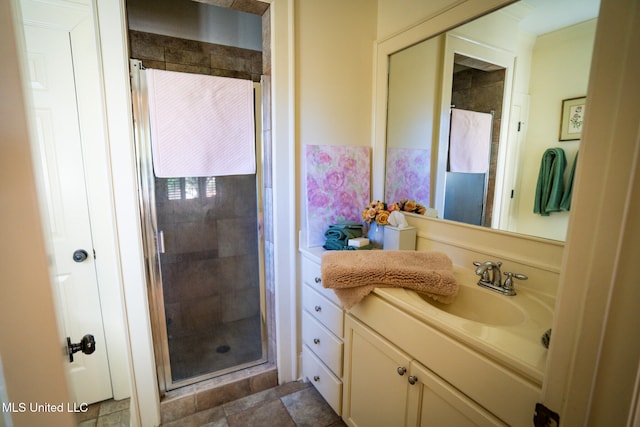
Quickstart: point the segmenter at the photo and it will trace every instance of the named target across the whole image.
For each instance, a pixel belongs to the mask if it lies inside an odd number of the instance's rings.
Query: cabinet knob
[[[319,344],[320,342],[321,341],[317,338],[314,338],[313,340],[314,344]]]
[[[320,377],[316,375],[316,376],[313,377],[313,379],[316,383],[317,382],[320,380]]]
[[[414,385],[418,382],[418,378],[415,376],[409,376],[408,378],[408,382],[412,385]]]
[[[403,376],[407,371],[408,370],[404,367],[398,367],[397,369],[397,373],[401,376]]]
[[[314,310],[317,312],[321,312],[322,309],[321,306],[317,305],[314,308]]]
[[[314,282],[315,280],[316,285],[317,284],[321,283],[322,279],[321,281],[321,277],[315,277]]]

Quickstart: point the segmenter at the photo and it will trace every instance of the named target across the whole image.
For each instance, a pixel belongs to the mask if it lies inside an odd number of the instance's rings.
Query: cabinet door
[[[407,391],[408,391],[407,374],[409,367],[410,358],[387,341],[359,322],[348,315],[345,324],[345,364],[343,418],[347,424],[353,427],[379,427],[405,426]]]
[[[413,384],[409,387],[408,406],[407,412],[408,416],[407,426],[433,427],[450,426],[462,427],[483,426],[507,426],[503,422],[461,393],[456,389],[416,361],[412,361],[409,371],[409,378]]]

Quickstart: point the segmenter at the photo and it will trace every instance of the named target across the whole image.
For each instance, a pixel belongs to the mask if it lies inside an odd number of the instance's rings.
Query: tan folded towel
[[[335,251],[323,253],[321,266],[322,278],[322,283],[325,288],[332,288],[347,310],[358,303],[376,287],[400,287],[412,289],[425,294],[442,303],[452,303],[458,291],[458,285],[454,276],[452,262],[448,256],[439,252],[379,250],[375,251]]]

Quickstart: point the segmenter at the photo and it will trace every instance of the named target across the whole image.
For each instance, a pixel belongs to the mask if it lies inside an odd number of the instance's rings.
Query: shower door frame
[[[233,372],[263,364],[268,362],[268,339],[265,266],[265,247],[262,220],[264,211],[262,190],[263,186],[262,165],[260,161],[262,154],[261,120],[257,116],[255,121],[256,131],[256,183],[258,227],[259,278],[262,357],[260,359],[212,372],[176,381],[172,379],[162,284],[162,277],[160,265],[160,250],[164,242],[157,226],[155,195],[155,178],[153,172],[151,144],[147,98],[147,85],[142,60],[130,59],[136,164],[138,175],[138,194],[141,213],[141,225],[149,305],[158,384],[161,392],[165,392]],[[261,106],[260,84],[253,82],[255,97],[254,105]],[[262,112],[256,108],[255,114]]]

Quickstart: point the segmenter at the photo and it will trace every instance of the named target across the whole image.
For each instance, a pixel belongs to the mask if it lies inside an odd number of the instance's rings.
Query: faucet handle
[[[508,291],[512,291],[514,293],[511,295],[515,295],[515,291],[513,288],[513,283],[514,285],[513,279],[525,280],[529,279],[527,278],[529,277],[523,274],[507,272],[502,273],[506,276],[506,278],[503,284],[503,288]]]
[[[490,267],[488,267],[486,263],[482,263],[478,261],[474,261],[473,264],[474,266],[479,267],[475,270],[475,274],[481,276],[481,280],[487,282],[489,281],[489,275]]]

